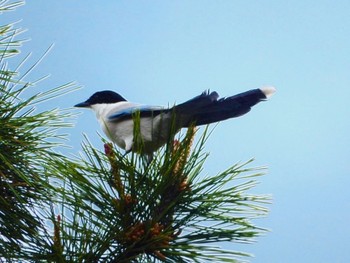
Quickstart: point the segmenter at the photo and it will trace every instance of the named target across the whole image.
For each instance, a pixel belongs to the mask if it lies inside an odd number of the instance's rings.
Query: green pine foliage
[[[254,169],[244,168],[247,163],[233,166],[215,176],[202,177],[203,166],[208,155],[202,152],[207,136],[206,132],[202,135],[195,147],[191,148],[194,135],[194,128],[188,130],[186,136],[158,152],[151,163],[147,164],[140,155],[125,156],[106,141],[104,151],[97,150],[89,143],[84,143],[85,161],[72,173],[63,162],[58,172],[69,175],[61,192],[62,200],[61,217],[62,227],[60,231],[60,251],[64,251],[63,257],[72,261],[95,262],[155,262],[159,261],[174,262],[185,262],[211,260],[215,262],[236,262],[239,258],[249,255],[241,252],[223,250],[214,245],[221,242],[251,242],[264,230],[252,224],[251,219],[264,215],[268,212],[261,204],[268,202],[268,197],[251,195],[245,193],[257,183],[254,178],[262,174]],[[234,179],[241,183],[234,184]]]
[[[57,158],[58,154],[53,150],[57,145],[58,140],[61,140],[55,131],[68,125],[64,120],[70,114],[60,112],[54,109],[37,113],[35,111],[35,105],[65,92],[73,86],[69,84],[23,99],[22,93],[33,85],[22,81],[22,76],[18,76],[18,69],[25,61],[21,61],[15,70],[8,69],[7,60],[18,54],[21,41],[14,40],[20,32],[12,24],[0,26],[0,161],[0,259],[6,259],[10,261],[16,259],[27,259],[31,257],[29,252],[36,248],[41,251],[44,247],[50,247],[50,241],[45,237],[48,230],[43,222],[42,212],[53,203],[52,199],[55,190],[50,180],[54,178],[50,172],[51,168],[48,160]],[[0,1],[0,12],[11,10],[22,3],[7,3],[7,1]],[[27,75],[36,63],[30,69],[22,75]]]
[[[144,158],[142,154],[131,153],[126,155],[118,150],[113,144],[102,139],[101,146],[95,147],[85,137],[83,144],[83,153],[79,156],[69,158],[57,152],[65,137],[60,133],[62,129],[70,126],[69,120],[73,115],[70,110],[63,111],[56,109],[38,112],[35,106],[49,99],[55,99],[75,89],[74,84],[67,84],[33,96],[25,96],[26,90],[31,89],[36,81],[30,83],[23,81],[23,75],[27,76],[36,63],[20,76],[17,70],[26,60],[21,61],[15,70],[8,69],[7,60],[16,58],[22,43],[16,39],[19,32],[13,25],[0,26],[0,241],[0,261],[11,262],[200,262],[208,261],[219,262],[243,262],[249,254],[232,250],[225,250],[220,247],[224,242],[239,243],[250,243],[265,230],[253,224],[254,219],[268,214],[265,205],[269,201],[268,197],[249,194],[249,190],[257,183],[256,178],[263,174],[261,169],[246,168],[252,161],[234,165],[214,176],[205,175],[205,162],[209,155],[203,150],[210,133],[205,129],[201,136],[193,126],[184,135],[177,135],[155,154],[152,160]],[[0,0],[0,12],[11,10],[21,4]],[[142,142],[136,139],[137,149],[142,149]],[[136,128],[140,117],[136,115],[134,120]],[[135,138],[139,132],[135,129]]]

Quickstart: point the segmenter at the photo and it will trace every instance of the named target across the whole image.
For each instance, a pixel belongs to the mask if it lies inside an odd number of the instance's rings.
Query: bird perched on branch
[[[166,143],[167,143],[172,133],[176,133],[182,128],[188,127],[192,125],[198,126],[213,123],[243,115],[250,111],[252,106],[269,98],[275,92],[275,88],[271,87],[250,90],[233,96],[219,99],[219,93],[206,91],[199,95],[181,104],[168,108],[164,107],[144,105],[130,102],[117,93],[112,91],[102,91],[94,93],[91,97],[84,102],[75,105],[75,107],[80,107],[89,108],[94,111],[103,131],[110,139],[127,152],[134,151],[139,152],[141,149],[137,149],[134,137],[135,119],[135,113],[139,114],[140,118],[138,126],[142,143],[142,153],[152,156],[152,153]]]

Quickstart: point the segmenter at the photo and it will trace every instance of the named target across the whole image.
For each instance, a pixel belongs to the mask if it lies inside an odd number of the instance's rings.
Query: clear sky
[[[77,81],[84,88],[65,97],[50,102],[46,107],[66,108],[84,100],[96,91],[107,89],[115,90],[130,100],[147,104],[166,105],[184,101],[207,89],[215,90],[223,97],[268,84],[276,86],[277,92],[270,101],[258,105],[248,114],[240,118],[220,123],[208,141],[206,148],[210,155],[205,167],[205,174],[215,174],[234,163],[252,158],[256,159],[252,166],[269,166],[268,174],[258,179],[261,183],[253,192],[272,194],[274,200],[267,218],[256,221],[257,225],[268,227],[272,231],[252,245],[238,246],[232,243],[232,248],[254,253],[255,257],[250,260],[257,263],[334,262],[350,262],[350,190],[350,109],[348,105],[350,94],[350,1],[305,0],[301,1],[184,1],[76,1],[64,0],[58,1],[34,0],[15,11],[2,16],[3,22],[24,19],[18,24],[27,30],[21,38],[32,38],[22,49],[22,57],[29,52],[33,52],[32,61],[39,57],[50,44],[55,43],[54,48],[28,80],[50,73],[51,77],[40,85],[40,89],[51,88],[70,81]],[[99,140],[96,132],[100,129],[91,112],[86,111],[77,119],[75,129],[70,130],[70,140],[67,144],[74,146],[73,151],[79,151],[84,131],[97,147]]]

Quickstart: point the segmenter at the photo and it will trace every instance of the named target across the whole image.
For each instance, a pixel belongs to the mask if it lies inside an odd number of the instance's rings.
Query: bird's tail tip
[[[276,92],[276,88],[272,86],[266,86],[261,88],[260,87],[261,92],[265,95],[266,99],[268,99]]]

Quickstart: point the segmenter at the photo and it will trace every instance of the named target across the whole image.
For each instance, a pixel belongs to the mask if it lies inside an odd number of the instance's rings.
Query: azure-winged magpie
[[[275,92],[275,88],[271,87],[250,90],[233,96],[224,98],[220,98],[217,92],[210,92],[206,91],[190,100],[169,108],[154,106],[150,106],[129,102],[116,92],[110,91],[102,91],[94,93],[91,97],[84,102],[75,105],[75,107],[84,107],[91,108],[96,114],[96,116],[105,134],[120,147],[127,151],[138,151],[134,144],[134,122],[133,117],[135,112],[139,112],[140,116],[140,134],[143,142],[142,151],[149,156],[168,141],[172,129],[176,132],[182,128],[192,125],[203,125],[221,121],[230,118],[238,117],[249,112],[252,106],[268,98]]]

